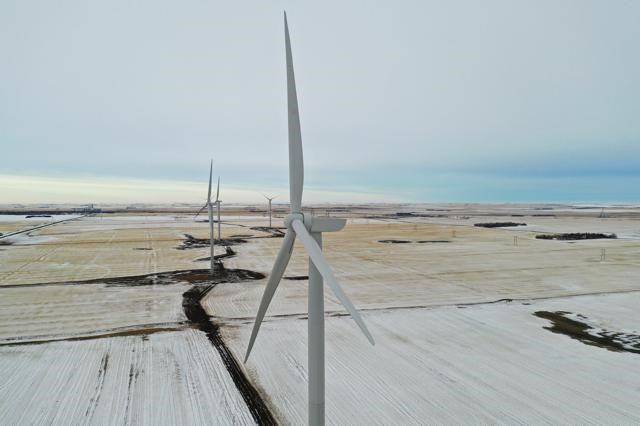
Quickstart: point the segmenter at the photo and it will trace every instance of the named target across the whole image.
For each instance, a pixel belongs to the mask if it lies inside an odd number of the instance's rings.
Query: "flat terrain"
[[[324,235],[324,250],[339,280],[362,313],[377,343],[371,348],[327,288],[327,420],[329,424],[592,423],[636,424],[640,422],[640,309],[640,208],[632,206],[499,205],[317,206],[314,212],[350,218],[345,231]],[[184,210],[163,209],[161,213],[110,212],[77,217],[30,231],[66,217],[43,218],[3,217],[0,232],[18,234],[0,239],[0,424],[236,424],[267,423],[298,424],[306,422],[306,317],[307,259],[298,245],[272,304],[248,364],[241,363],[265,282],[282,239],[264,227],[267,222],[260,208],[236,206],[223,209],[223,244],[215,249],[230,274],[212,281],[207,277],[208,224]],[[538,233],[615,232],[619,238],[576,241],[536,240]],[[474,223],[515,222],[527,225],[499,228],[474,227]],[[281,226],[284,207],[279,205],[274,226]]]

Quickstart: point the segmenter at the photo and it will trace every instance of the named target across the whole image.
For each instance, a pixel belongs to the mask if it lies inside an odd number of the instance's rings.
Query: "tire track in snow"
[[[108,366],[109,354],[105,353],[102,358],[100,367],[98,371],[98,376],[94,395],[91,398],[89,404],[85,413],[85,417],[87,417],[89,422],[91,422],[97,406],[99,402],[102,389],[104,385],[105,377]]]

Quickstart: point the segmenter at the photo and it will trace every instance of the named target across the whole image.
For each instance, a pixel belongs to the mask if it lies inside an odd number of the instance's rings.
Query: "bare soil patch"
[[[618,331],[613,331],[601,328],[597,328],[587,323],[588,318],[580,314],[572,315],[570,312],[562,311],[551,312],[547,311],[536,311],[534,315],[551,321],[552,325],[543,327],[554,333],[563,334],[588,345],[594,346],[617,352],[627,352],[640,354],[640,335]]]

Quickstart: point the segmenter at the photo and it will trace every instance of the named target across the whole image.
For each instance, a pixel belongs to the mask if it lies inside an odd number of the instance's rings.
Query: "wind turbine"
[[[322,253],[322,232],[333,232],[341,230],[345,226],[346,220],[329,217],[319,217],[303,213],[301,206],[304,176],[300,122],[290,41],[286,13],[284,17],[287,73],[289,163],[290,211],[284,221],[287,228],[283,243],[278,253],[258,310],[245,357],[245,364],[250,354],[265,314],[290,259],[296,236],[301,241],[309,257],[308,320],[308,389],[309,425],[323,425],[325,418],[325,405],[324,390],[325,386],[324,337],[324,308],[323,281],[327,283],[337,298],[349,313],[369,341],[373,345],[374,341],[360,315],[338,283],[328,263]]]
[[[273,227],[272,226],[272,200],[278,197],[277,196],[269,197],[263,194],[262,194],[264,198],[265,198],[268,200],[268,204],[269,224],[269,228]]]
[[[208,214],[210,234],[210,273],[213,275],[215,268],[214,246],[215,242],[214,230],[213,217],[213,205],[211,200],[212,178],[212,159],[210,165],[209,181],[207,201],[203,207],[197,212],[196,217],[199,215],[202,210],[206,207],[208,210]],[[219,181],[218,183],[218,191],[219,189]]]
[[[218,176],[217,186],[216,199],[214,203],[215,204],[217,205],[217,215],[218,237],[220,244],[222,239],[221,236],[221,219],[220,212],[221,204],[222,200],[219,199],[220,187],[220,177]]]

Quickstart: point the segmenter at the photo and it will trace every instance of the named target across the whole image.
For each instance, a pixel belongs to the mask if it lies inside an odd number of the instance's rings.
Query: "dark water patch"
[[[187,318],[206,334],[208,338],[220,356],[236,387],[242,396],[255,422],[260,425],[277,425],[277,422],[260,394],[250,381],[242,367],[221,337],[219,325],[214,322],[201,305],[201,300],[214,288],[216,284],[198,285],[191,288],[183,294],[183,309]]]
[[[602,348],[616,352],[627,352],[640,354],[640,335],[618,331],[612,331],[601,328],[596,328],[589,324],[586,316],[578,314],[574,316],[579,319],[570,318],[571,312],[561,311],[552,312],[546,311],[537,311],[533,315],[550,321],[552,325],[543,327],[554,333],[565,335],[588,345]]]
[[[6,246],[13,245],[13,242],[6,240],[0,240],[0,246]]]
[[[602,239],[617,239],[617,235],[614,233],[607,234],[605,233],[558,233],[556,234],[542,234],[536,235],[535,239],[555,240],[574,241],[579,240]]]
[[[142,251],[149,251],[153,250],[152,248],[138,247],[134,248],[133,249],[133,250]]]
[[[33,214],[31,215],[26,215],[25,218],[49,218],[53,217],[51,215],[43,214]]]
[[[284,279],[289,280],[307,280],[310,278],[306,275],[302,275],[298,276],[287,276],[283,277]]]
[[[237,253],[230,247],[226,246],[228,247],[225,247],[225,253],[223,254],[214,255],[214,260],[219,260],[236,256]],[[207,255],[207,257],[196,259],[196,261],[209,261],[211,257]]]
[[[220,283],[227,282],[238,282],[246,280],[257,280],[266,277],[262,273],[241,269],[225,269],[220,262],[216,267],[215,273],[212,275],[209,268],[201,269],[183,270],[132,276],[93,279],[89,280],[26,284],[10,284],[0,286],[0,288],[14,288],[54,286],[99,285],[103,285],[109,287],[126,287],[159,285]]]
[[[437,218],[448,217],[447,215],[439,214],[428,214],[424,213],[406,212],[397,212],[394,216],[401,218],[413,217],[422,218]]]
[[[286,230],[286,227],[271,227],[255,226],[257,227],[252,227],[249,229],[264,232],[270,234],[269,237],[274,238],[280,238],[284,237],[285,233],[281,230]]]
[[[242,238],[224,238],[220,239],[216,239],[214,244],[218,245],[233,246],[242,244],[247,243],[247,240]]]
[[[140,286],[163,285],[184,284],[205,283],[209,283],[213,277],[208,269],[196,269],[192,270],[176,271],[150,274],[139,276],[120,277],[94,280],[108,287],[129,287]]]
[[[528,225],[526,223],[506,222],[490,222],[486,223],[477,223],[473,225],[477,227],[491,228],[510,227],[524,226]]]
[[[199,269],[174,271],[137,276],[129,277],[122,277],[93,280],[102,283],[107,287],[128,286],[170,285],[177,284],[216,284],[226,282],[236,282],[261,279],[265,277],[262,273],[241,269],[225,269],[221,263],[216,265],[217,267],[212,275],[210,269]]]
[[[374,214],[364,215],[363,218],[367,219],[390,220],[396,220],[414,218],[447,218],[450,216],[447,214],[433,214],[425,213],[403,212],[396,212],[398,213],[382,214]]]
[[[400,240],[389,239],[385,240],[380,240],[377,242],[384,243],[389,243],[398,244],[411,243],[411,241],[407,240]]]
[[[210,238],[196,238],[189,234],[184,234],[186,239],[182,241],[181,245],[175,248],[180,250],[209,247],[210,245]],[[247,239],[237,238],[225,238],[213,240],[215,244],[218,245],[232,246],[242,244],[247,242]]]
[[[416,242],[422,244],[427,243],[449,243],[452,241],[446,240],[420,240]]]

